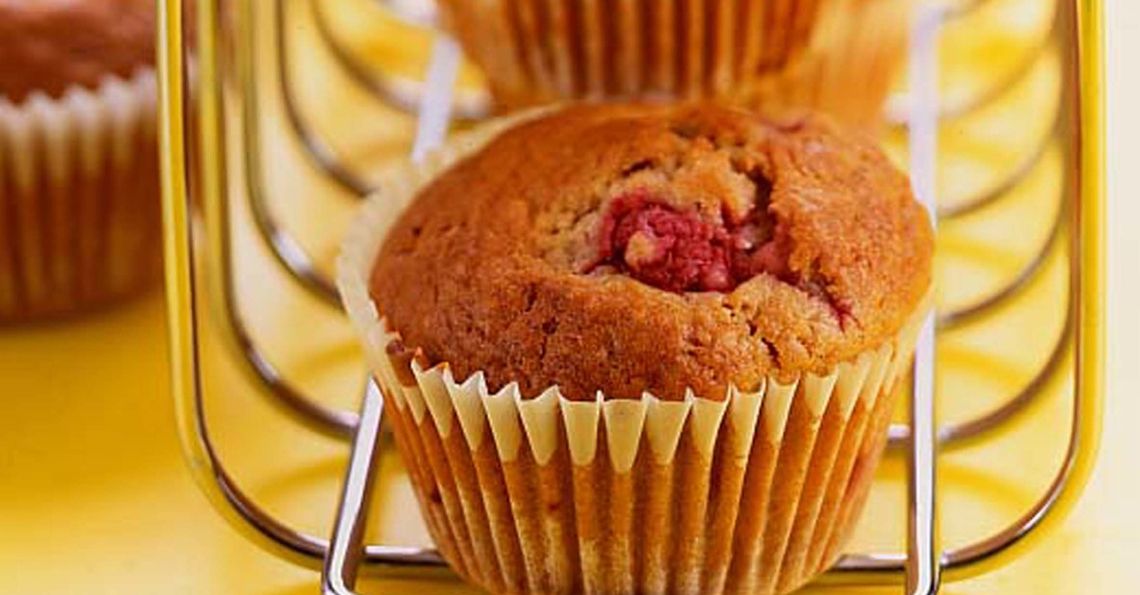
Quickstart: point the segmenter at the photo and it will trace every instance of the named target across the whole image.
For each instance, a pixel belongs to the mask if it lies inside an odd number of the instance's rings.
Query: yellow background
[[[64,324],[0,332],[0,591],[19,593],[233,593],[276,594],[316,592],[316,574],[269,556],[232,531],[201,497],[180,459],[168,389],[162,299],[157,291],[121,309]],[[1096,473],[1082,502],[1060,531],[1013,565],[972,581],[945,586],[946,593],[1134,593],[1135,560],[1140,558],[1137,464],[1140,376],[1140,236],[1132,227],[1140,221],[1140,207],[1130,194],[1140,190],[1140,169],[1130,156],[1140,151],[1140,85],[1129,75],[1125,56],[1140,54],[1140,4],[1121,0],[1109,3],[1106,21],[1109,83],[1107,144],[1109,205],[1108,389],[1103,448]],[[343,467],[343,445],[307,433],[281,418],[249,391],[237,389],[235,366],[213,342],[206,348],[217,371],[210,376],[212,421],[232,471],[275,513],[322,535],[336,497],[331,488]],[[243,280],[243,287],[256,289],[264,307],[250,310],[250,317],[272,337],[302,337],[310,357],[299,358],[289,345],[276,345],[278,359],[312,369],[298,371],[309,389],[325,392],[345,384],[325,369],[353,356],[340,327],[274,328],[291,320],[273,315],[278,306],[319,312],[319,307],[276,295],[283,283],[254,269]],[[394,490],[380,498],[375,534],[384,535],[416,514],[405,490]],[[1037,486],[1013,485],[1007,494],[986,491],[1000,509],[1019,510]],[[1028,451],[1054,452],[1065,436],[1057,424],[1056,434],[1034,432]],[[418,582],[365,582],[365,592],[409,592]],[[900,500],[888,494],[871,511],[901,517]],[[433,582],[431,592],[446,593],[460,589],[456,582]],[[954,519],[944,519],[949,538],[961,533]],[[1031,457],[1011,462],[1033,468],[1038,462]]]

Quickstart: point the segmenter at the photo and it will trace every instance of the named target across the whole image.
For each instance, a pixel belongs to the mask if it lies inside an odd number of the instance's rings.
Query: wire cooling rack
[[[947,97],[940,88],[939,32],[997,0],[974,0],[946,5],[924,4],[915,19],[910,50],[909,93],[894,98],[887,114],[904,137],[915,190],[936,220],[955,222],[1004,201],[1054,149],[1061,158],[1061,198],[1043,244],[1010,275],[983,293],[941,308],[924,328],[914,367],[908,422],[891,425],[890,444],[908,451],[907,552],[847,553],[820,581],[841,584],[903,584],[907,593],[936,593],[941,583],[977,575],[1009,561],[1058,523],[1078,497],[1091,467],[1098,439],[1101,393],[1103,253],[1100,135],[1100,6],[1094,1],[1057,0],[1049,31],[999,77],[965,95]],[[364,379],[359,412],[335,409],[291,383],[266,354],[241,311],[236,286],[231,217],[234,195],[243,194],[258,233],[283,271],[318,300],[340,311],[331,279],[299,238],[277,218],[264,166],[267,155],[259,110],[268,100],[282,103],[285,123],[314,169],[349,197],[365,197],[374,187],[306,116],[298,102],[290,13],[310,10],[319,39],[356,86],[382,104],[420,114],[415,149],[421,152],[442,141],[451,120],[476,120],[486,115],[488,100],[482,93],[454,87],[459,51],[445,36],[437,35],[425,81],[389,74],[362,59],[337,33],[327,17],[332,4],[313,0],[274,0],[270,11],[254,0],[204,0],[197,2],[194,66],[195,95],[189,94],[189,55],[183,30],[183,1],[161,1],[160,64],[167,292],[174,393],[185,454],[201,487],[225,517],[246,536],[281,556],[321,571],[324,593],[351,594],[359,570],[403,568],[419,573],[445,567],[435,549],[364,543],[364,529],[378,461],[383,407],[376,385]],[[199,325],[209,316],[270,400],[312,431],[351,441],[351,451],[331,538],[307,534],[278,519],[246,494],[224,466],[206,423]],[[939,538],[934,470],[940,453],[990,439],[1009,429],[1054,380],[1071,377],[1069,445],[1051,483],[1035,504],[1000,530],[957,549],[944,549]],[[998,406],[955,424],[934,423],[936,333],[969,324],[983,324],[1012,306],[1057,251],[1065,258],[1068,286],[1062,331],[1037,372]],[[952,201],[937,201],[941,124],[983,111],[1030,76],[1051,55],[1060,63],[1057,107],[1039,140],[1001,177]],[[260,47],[270,47],[276,85],[265,85],[258,75]],[[402,3],[376,0],[398,15]],[[268,29],[255,26],[264,17],[273,20]],[[424,25],[424,14],[403,14]],[[241,179],[243,193],[234,191],[234,179]]]

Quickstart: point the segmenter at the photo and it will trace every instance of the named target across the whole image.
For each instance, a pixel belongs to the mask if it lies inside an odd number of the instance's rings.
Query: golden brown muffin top
[[[138,66],[154,64],[155,20],[153,0],[0,0],[0,95],[18,103],[38,89],[54,97],[61,95],[71,84],[94,88],[105,75],[129,76]]]
[[[372,276],[371,295],[409,349],[419,349],[430,363],[448,362],[459,379],[482,369],[492,391],[515,380],[529,397],[556,383],[568,399],[593,399],[597,389],[614,398],[638,398],[644,390],[666,399],[682,399],[687,387],[703,398],[721,399],[729,385],[752,390],[769,374],[787,379],[805,372],[823,373],[893,338],[927,293],[931,278],[932,232],[927,216],[913,198],[908,181],[869,140],[848,135],[813,117],[772,121],[747,112],[713,106],[594,105],[574,107],[515,126],[434,180],[413,201],[382,244]]]

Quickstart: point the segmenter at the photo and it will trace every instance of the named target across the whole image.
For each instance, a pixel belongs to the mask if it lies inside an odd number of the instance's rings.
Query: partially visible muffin
[[[749,112],[710,105],[589,105],[533,117],[498,134],[483,131],[449,146],[435,163],[403,167],[388,178],[346,240],[338,277],[342,298],[360,333],[432,537],[456,572],[491,592],[561,593],[670,592],[788,592],[831,565],[853,525],[883,448],[896,389],[910,361],[918,325],[928,309],[933,232],[907,181],[875,146],[812,115],[776,121]]]
[[[826,112],[849,125],[875,128],[896,73],[903,62],[912,0],[754,0],[734,2],[715,0],[663,0],[659,2],[582,0],[440,0],[439,5],[445,25],[455,34],[472,60],[484,70],[492,93],[502,111],[577,98],[706,97],[767,109],[812,108]]]
[[[146,0],[0,0],[0,193],[0,228],[9,230],[0,236],[0,323],[24,322],[65,315],[116,301],[151,285],[158,277],[161,254],[160,209],[157,152],[154,59],[155,19],[153,2]]]

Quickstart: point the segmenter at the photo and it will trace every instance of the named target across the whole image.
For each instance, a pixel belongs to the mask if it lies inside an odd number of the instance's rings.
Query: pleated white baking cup
[[[523,45],[533,43],[534,39],[527,39],[522,34],[520,12],[516,2],[504,0],[441,0],[439,7],[443,26],[457,38],[470,59],[485,72],[490,92],[500,103],[511,104],[523,103],[532,86],[529,79],[530,73],[527,56],[523,54]]]
[[[651,593],[786,592],[808,581],[832,564],[857,518],[883,447],[898,382],[905,376],[927,299],[894,338],[825,373],[780,380],[772,377],[748,392],[733,388],[716,400],[689,394],[682,401],[666,401],[647,393],[638,400],[609,399],[599,391],[593,401],[569,401],[555,385],[536,395],[522,395],[514,382],[491,393],[481,372],[464,379],[454,378],[447,362],[433,362],[403,342],[369,297],[370,276],[379,245],[406,205],[441,172],[521,117],[480,127],[453,142],[420,166],[405,165],[392,170],[350,230],[338,262],[338,282],[343,302],[363,342],[369,365],[384,395],[396,437],[430,533],[445,558],[462,577],[495,593]]]
[[[807,108],[820,110],[849,125],[873,130],[880,124],[883,107],[904,59],[911,5],[910,0],[874,0],[855,2],[848,0],[815,0],[796,4],[791,42],[777,42],[770,59],[781,64],[775,69],[764,56],[756,63],[749,63],[748,68],[758,68],[755,76],[742,78],[741,95],[744,103],[773,110]]]
[[[138,292],[157,279],[161,264],[161,232],[156,130],[156,83],[153,68],[141,68],[131,78],[107,77],[95,88],[72,87],[56,99],[36,92],[18,104],[0,96],[0,323],[22,322],[67,314],[108,303]]]
[[[772,111],[809,108],[822,110],[851,125],[874,129],[904,55],[911,0],[665,0],[650,6],[640,0],[478,0],[447,0],[440,5],[466,50],[485,71],[500,109],[507,110],[562,100],[643,97],[688,98],[711,97]]]

